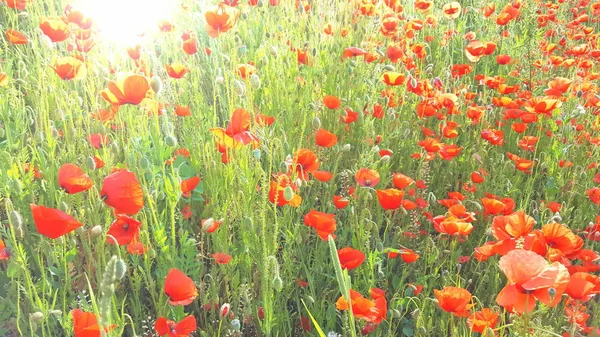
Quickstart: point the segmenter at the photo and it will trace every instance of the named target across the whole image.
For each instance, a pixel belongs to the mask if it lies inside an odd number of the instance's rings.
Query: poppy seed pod
[[[294,196],[294,193],[291,187],[292,186],[286,186],[284,190],[284,197],[285,201],[289,201],[288,202],[292,200]]]
[[[241,327],[241,324],[239,319],[235,319],[231,321],[231,325],[233,330],[236,331],[240,331]]]
[[[148,158],[144,156],[144,157],[141,158],[139,163],[140,167],[144,170],[148,170],[151,166],[151,164]]]

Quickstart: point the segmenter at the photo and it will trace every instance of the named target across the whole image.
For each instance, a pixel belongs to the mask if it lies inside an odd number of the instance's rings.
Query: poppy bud
[[[96,163],[93,157],[87,157],[85,162],[86,168],[88,168],[90,170],[95,170],[96,168]]]
[[[240,331],[241,327],[241,324],[239,319],[235,319],[231,321],[231,325],[233,330],[236,331]]]
[[[90,232],[92,236],[93,237],[97,237],[101,235],[103,231],[101,226],[97,225],[92,228]]]
[[[118,155],[119,153],[119,146],[116,142],[112,142],[110,145],[111,152],[115,155]]]
[[[315,116],[313,119],[312,123],[313,129],[317,130],[321,128],[321,122],[319,118],[320,117]]]
[[[215,83],[219,85],[224,83],[224,78],[223,76],[219,76],[215,79]]]
[[[312,296],[308,295],[307,294],[306,298],[309,303],[310,301],[310,304],[314,304],[315,302],[314,298]]]
[[[253,157],[257,160],[260,160],[261,158],[261,153],[260,149],[256,149],[251,153],[253,153]]]
[[[230,57],[229,56],[225,54],[221,54],[221,55],[223,58],[224,63],[230,63],[231,61]]]
[[[242,45],[238,47],[238,52],[239,54],[243,54],[247,53],[247,47],[244,45]]]
[[[127,266],[124,260],[123,259],[119,259],[116,261],[115,268],[115,276],[117,280],[121,280],[125,275],[127,270]]]
[[[420,310],[419,309],[415,309],[411,314],[411,316],[415,321],[419,318],[420,312]]]
[[[208,218],[202,222],[202,230],[206,231],[212,227],[213,227],[214,223],[215,222],[213,218]]]
[[[30,315],[30,319],[35,322],[35,321],[39,321],[43,319],[44,318],[44,314],[41,312],[36,312]]]
[[[356,67],[357,66],[357,62],[354,60],[350,60],[349,64],[353,67]]]
[[[23,224],[22,217],[18,211],[17,211],[14,210],[9,213],[9,221],[12,225],[13,227],[18,228],[22,227]]]
[[[4,128],[0,127],[0,139],[3,139],[4,138],[6,133]]]
[[[394,318],[401,318],[403,316],[400,311],[396,309],[392,309],[391,311]]]
[[[144,170],[148,170],[150,168],[151,164],[148,158],[147,157],[143,157],[140,161],[139,163],[140,167]]]
[[[153,76],[151,79],[151,81],[150,85],[153,91],[158,95],[162,90],[163,86],[161,78],[157,76]]]
[[[60,310],[51,310],[50,309],[49,314],[57,316],[62,315],[62,311]]]
[[[283,288],[283,283],[282,279],[278,276],[276,276],[273,280],[273,287],[277,292],[281,292]]]
[[[261,83],[260,78],[257,74],[252,74],[250,77],[250,82],[252,86],[254,89],[258,89],[261,87]]]
[[[379,146],[376,145],[372,147],[371,151],[375,153],[378,153],[380,150]]]
[[[244,82],[238,80],[234,80],[234,90],[237,95],[241,97],[245,95],[246,91],[246,86]]]
[[[45,138],[44,134],[41,132],[36,132],[35,134],[35,138],[38,143],[40,143],[44,142]]]
[[[352,148],[353,147],[349,144],[345,144],[342,148],[342,151],[347,152],[351,150]]]
[[[230,304],[226,303],[222,305],[219,311],[219,314],[221,319],[227,315],[229,313],[230,309]]]
[[[147,255],[151,258],[153,259],[156,258],[156,251],[153,249],[151,249],[149,250]]]
[[[294,196],[294,193],[291,187],[292,186],[286,186],[284,190],[284,197],[285,201],[289,201],[288,202],[292,200]]]
[[[64,212],[67,212],[68,210],[68,205],[65,201],[59,203],[59,209]]]
[[[164,142],[170,147],[176,147],[178,143],[176,137],[172,135],[168,135],[170,136],[165,137]]]
[[[161,201],[165,199],[166,198],[166,194],[162,191],[159,191],[157,195],[157,199]]]
[[[381,157],[380,160],[382,162],[387,162],[392,158],[389,155],[385,155]]]

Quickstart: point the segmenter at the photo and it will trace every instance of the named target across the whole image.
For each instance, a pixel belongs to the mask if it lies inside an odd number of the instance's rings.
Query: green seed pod
[[[0,139],[1,139],[5,138],[6,132],[4,128],[0,127]]]
[[[177,146],[178,143],[177,138],[172,135],[168,135],[170,136],[165,137],[164,141],[169,147],[173,147]]]
[[[377,251],[381,253],[384,251],[384,247],[382,242],[377,242],[376,247]]]

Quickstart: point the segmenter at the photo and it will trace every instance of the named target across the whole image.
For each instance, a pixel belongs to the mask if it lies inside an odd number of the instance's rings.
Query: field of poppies
[[[600,332],[600,3],[587,0],[528,1],[518,0],[213,0],[0,0],[0,336],[119,336],[420,336],[424,337],[509,336],[598,336]]]

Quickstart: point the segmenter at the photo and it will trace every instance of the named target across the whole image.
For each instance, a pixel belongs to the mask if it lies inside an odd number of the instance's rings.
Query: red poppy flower
[[[0,241],[0,261],[8,259],[10,257],[10,253],[6,247],[6,246],[3,240],[1,238]]]
[[[159,336],[180,337],[187,337],[197,329],[195,316],[187,316],[177,323],[173,321],[168,320],[164,317],[159,317],[156,321],[154,326]]]
[[[472,294],[468,290],[461,288],[448,286],[440,290],[434,289],[435,296],[438,301],[440,307],[445,311],[451,313],[456,316],[461,317],[469,317],[469,310],[475,305],[471,303]]]
[[[216,231],[220,226],[222,222],[223,221],[219,221],[212,219],[214,218],[211,218],[207,219],[203,219],[201,222],[201,226],[203,230],[209,233],[212,233]]]
[[[399,189],[403,189],[411,185],[414,181],[413,179],[401,173],[394,173],[392,179],[393,177],[393,183],[395,188]]]
[[[190,304],[199,295],[195,284],[192,279],[186,276],[183,272],[175,268],[171,268],[165,280],[164,287],[164,292],[169,298],[169,303],[172,305],[182,305],[184,306]]]
[[[333,197],[333,202],[336,208],[341,209],[345,208],[350,202],[351,201],[347,198],[342,196],[339,196],[337,195]]]
[[[108,84],[106,89],[101,92],[103,98],[108,102],[115,105],[131,104],[136,105],[142,102],[148,93],[151,87],[147,78],[141,75],[128,73],[120,73],[117,77],[117,81],[110,81]]]
[[[141,223],[132,218],[125,215],[117,215],[117,219],[112,223],[107,233],[106,242],[110,244],[127,245],[138,236]]]
[[[316,133],[315,140],[317,145],[323,147],[330,148],[334,146],[337,142],[337,136],[334,134],[326,130],[321,128]]]
[[[167,64],[166,63],[165,68],[168,74],[171,78],[177,79],[181,79],[189,70],[190,69],[183,64],[179,63],[175,63],[173,64]]]
[[[531,251],[520,249],[516,249],[510,251],[500,259],[499,266],[506,276],[508,280],[508,284],[501,290],[496,299],[497,303],[508,310],[519,313],[530,312],[535,308],[536,303],[536,299],[541,301],[548,306],[553,306],[559,303],[564,292],[569,282],[569,274],[566,268],[558,262],[555,262],[551,265],[541,256]],[[549,291],[552,287],[555,292],[552,298]]]
[[[297,207],[301,204],[302,200],[301,196],[296,193],[298,187],[291,181],[291,177],[287,174],[280,174],[275,175],[270,182],[269,189],[269,200],[273,203],[277,203],[278,206],[282,207],[288,204],[293,207]],[[292,192],[292,198],[286,198],[286,189],[291,190]]]
[[[205,26],[209,36],[213,38],[217,38],[219,34],[224,33],[231,29],[236,23],[240,15],[240,11],[236,8],[222,4],[214,8],[209,10],[205,12],[206,25]]]
[[[361,265],[365,259],[365,255],[362,251],[348,247],[347,247],[342,249],[338,250],[338,256],[342,268],[350,270],[354,269]]]
[[[294,156],[293,166],[293,170],[297,173],[299,178],[303,180],[309,180],[308,173],[312,173],[318,170],[320,164],[317,156],[312,151],[308,149],[302,148],[297,151]]]
[[[309,210],[311,211],[304,216],[304,223],[306,226],[313,227],[317,232],[317,233],[322,240],[327,241],[329,235],[332,235],[335,239],[335,235],[331,234],[336,230],[336,221],[333,214],[329,214],[322,212],[314,210]]]
[[[586,272],[577,272],[571,275],[567,288],[565,289],[565,293],[572,299],[580,301],[583,303],[586,302],[596,295],[600,293],[600,277]]]
[[[382,75],[381,79],[386,85],[391,86],[396,86],[401,85],[403,84],[405,79],[405,75],[397,72],[386,72]]]
[[[356,318],[377,324],[386,318],[387,312],[387,303],[385,297],[375,293],[377,297],[372,300],[365,298],[358,292],[350,288],[350,295],[352,307],[352,313]],[[347,300],[342,295],[336,302],[336,308],[339,310],[348,310],[350,306]]]
[[[201,178],[196,176],[182,181],[181,184],[181,190],[184,196],[188,196],[197,186],[200,182]]]
[[[402,259],[405,263],[412,263],[416,262],[419,258],[421,256],[412,250],[407,248],[405,248],[400,250],[400,255]]]
[[[86,73],[86,67],[84,63],[80,60],[73,57],[68,56],[66,57],[62,57],[56,60],[52,68],[61,79],[66,80],[77,79],[81,79],[85,77]]]
[[[75,309],[71,311],[72,319],[73,317],[74,333],[74,337],[101,337],[101,327],[98,322],[95,314],[88,312],[84,312],[80,309]],[[104,327],[104,331],[108,332],[114,329],[116,325],[112,325],[108,327]]]
[[[340,107],[341,105],[341,101],[338,97],[330,95],[328,95],[323,98],[323,102],[326,107],[330,109],[336,109]]]
[[[63,18],[55,17],[45,17],[41,18],[39,27],[45,35],[49,37],[52,42],[61,42],[67,39],[71,34],[71,30],[68,24]]]
[[[468,318],[467,323],[471,330],[475,332],[483,334],[488,328],[494,329],[497,323],[498,319],[498,313],[489,308],[485,308],[480,311],[475,312]]]
[[[380,176],[378,172],[372,169],[364,168],[362,168],[357,171],[355,175],[355,179],[359,185],[363,186],[364,187],[374,187],[378,184],[380,180]]]
[[[6,0],[6,5],[7,3],[8,7],[19,10],[24,10],[28,2],[28,1],[31,2],[30,0]]]
[[[143,243],[138,241],[135,237],[127,246],[127,251],[129,254],[136,255],[142,255],[146,252],[146,248],[144,244]]]
[[[74,164],[69,163],[63,165],[59,170],[58,174],[58,178],[59,186],[67,192],[67,193],[72,194],[78,193],[87,190],[93,186],[93,182],[89,176],[85,174],[83,170]]]
[[[189,106],[184,106],[176,105],[175,111],[176,115],[182,117],[191,116],[191,110]]]
[[[31,203],[30,206],[37,231],[41,234],[52,239],[55,239],[73,231],[83,225],[74,218],[60,210],[39,206]]]
[[[563,257],[568,257],[575,256],[583,246],[584,242],[582,238],[575,234],[567,227],[561,224],[555,223],[551,223],[543,226],[541,231],[543,235],[544,240],[548,246],[547,257],[551,262],[558,261]]]
[[[17,45],[26,44],[29,42],[27,36],[26,36],[22,33],[16,30],[12,29],[7,29],[5,33],[8,41],[13,44]]]
[[[274,123],[275,119],[275,117],[266,115],[264,114],[258,114],[256,115],[255,116],[255,121],[258,125],[263,126],[269,126]]]
[[[221,264],[228,264],[232,258],[233,257],[225,253],[217,252],[219,253],[214,253],[210,255],[215,259],[215,261],[216,263]]]
[[[397,209],[401,206],[402,202],[405,192],[401,190],[391,188],[384,190],[376,190],[377,197],[379,202],[383,209],[388,210],[393,210]]]
[[[106,204],[114,208],[116,214],[122,214],[133,215],[137,214],[144,205],[143,194],[142,188],[133,172],[123,169],[119,169],[108,176],[104,179],[102,188],[100,195]]]
[[[240,148],[245,145],[250,144],[255,148],[259,146],[259,141],[257,137],[249,131],[251,118],[249,112],[241,108],[236,108],[233,113],[230,121],[226,129],[220,128],[213,128],[208,131],[217,137],[217,142],[221,144],[225,149],[232,148]]]
[[[318,180],[322,182],[327,182],[333,178],[333,174],[331,172],[325,171],[316,171],[311,173],[316,180]]]

